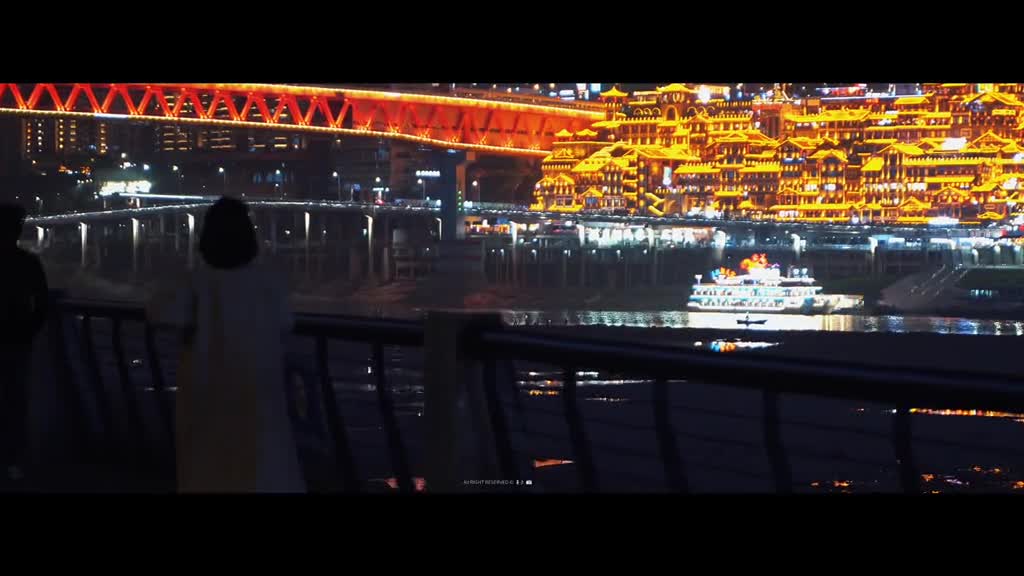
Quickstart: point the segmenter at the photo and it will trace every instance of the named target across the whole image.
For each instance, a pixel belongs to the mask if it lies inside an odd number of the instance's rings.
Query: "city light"
[[[108,196],[118,194],[140,193],[144,194],[149,192],[152,186],[152,182],[139,180],[140,181],[112,181],[104,183],[98,192],[100,196]]]
[[[589,130],[560,130],[542,166],[542,178],[535,183],[530,211],[568,214],[619,212],[626,216],[793,221],[824,224],[981,225],[1007,220],[1021,201],[1017,174],[1024,159],[1021,84],[996,85],[981,93],[967,84],[925,84],[922,95],[885,98],[867,94],[863,86],[828,88],[843,102],[807,101],[791,98],[781,83],[755,100],[731,100],[731,86],[672,84],[630,95],[613,88],[601,94],[606,106],[606,118],[592,124]]]

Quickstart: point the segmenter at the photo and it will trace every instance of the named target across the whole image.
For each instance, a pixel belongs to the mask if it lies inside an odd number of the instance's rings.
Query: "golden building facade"
[[[923,224],[956,221],[967,224],[1002,220],[1017,215],[1024,178],[1024,84],[924,84],[921,95],[892,98],[866,96],[858,99],[790,99],[781,88],[772,100],[729,101],[727,88],[671,84],[652,91],[627,94],[615,88],[601,94],[606,118],[579,132],[560,131],[551,153],[541,163],[543,177],[535,186],[532,210],[567,213],[598,212],[652,216],[702,214],[724,217],[810,222]]]

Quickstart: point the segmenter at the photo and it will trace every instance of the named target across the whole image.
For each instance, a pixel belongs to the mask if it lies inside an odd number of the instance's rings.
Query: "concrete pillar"
[[[176,216],[173,216],[172,219],[173,223],[174,245],[174,250],[175,254],[180,254],[180,228],[178,220]]]
[[[368,266],[369,268],[368,275],[371,279],[375,278],[375,268],[373,248],[374,245],[373,240],[374,217],[370,215],[364,215],[367,221],[366,235],[367,241]]]
[[[310,270],[310,246],[311,240],[310,236],[311,228],[311,212],[305,211],[303,216],[304,232],[304,250],[305,272],[308,277]]]
[[[569,249],[563,248],[561,255],[561,280],[560,284],[563,289],[567,287],[567,275],[568,259]]]
[[[510,225],[512,245],[512,281],[513,285],[518,285],[518,251],[519,253],[518,244],[518,227],[517,223],[510,221]]]
[[[81,243],[81,248],[80,265],[82,269],[85,269],[87,265],[87,261],[88,233],[89,225],[83,222],[79,223]]]
[[[650,284],[652,287],[657,285],[658,278],[657,269],[658,268],[657,263],[658,263],[656,247],[655,233],[653,228],[647,228],[647,249],[650,253],[649,263],[650,269]]]
[[[361,249],[355,246],[349,246],[349,256],[348,260],[349,264],[349,280],[353,282],[361,278],[362,274],[361,259],[360,257]]]
[[[729,236],[722,230],[716,230],[713,235],[711,244],[712,254],[712,259],[715,269],[723,263],[725,247]]]
[[[627,248],[626,252],[622,259],[624,270],[624,279],[623,286],[626,290],[631,286],[630,264],[630,255],[631,251]]]
[[[195,226],[195,216],[190,213],[186,214],[187,232],[187,243],[186,247],[187,253],[187,265],[190,270],[194,267],[194,263]]]
[[[112,242],[116,243],[118,239],[116,235],[110,233],[110,227],[106,225],[100,225],[99,232],[96,239],[93,243],[96,256],[95,259],[95,265],[97,268],[101,268],[105,250]],[[108,237],[114,237],[112,238],[108,239]]]
[[[580,260],[579,273],[579,287],[585,288],[587,284],[586,279],[586,268],[588,253],[588,251],[585,246],[581,244],[579,256]]]
[[[140,220],[137,218],[131,218],[132,255],[132,267],[133,273],[138,273],[138,256],[140,237]]]
[[[278,251],[278,244],[277,240],[278,228],[277,212],[270,212],[269,221],[270,219],[270,226],[269,235],[271,247],[271,254],[276,255]]]
[[[464,216],[458,211],[457,201],[458,193],[462,191],[464,199],[468,191],[466,183],[466,169],[468,164],[476,160],[474,152],[443,150],[436,152],[435,159],[440,168],[441,175],[438,181],[438,196],[441,200],[442,236],[451,239],[464,239]]]
[[[159,254],[163,255],[166,235],[166,218],[165,214],[159,214],[156,219],[156,224],[159,236],[158,249]]]
[[[869,257],[870,259],[870,270],[872,275],[879,274],[878,257],[878,244],[877,239],[873,237],[869,237],[868,242],[870,253]]]
[[[380,272],[379,276],[382,283],[388,283],[391,279],[391,268],[390,264],[391,252],[392,251],[390,246],[382,246],[381,253]]]

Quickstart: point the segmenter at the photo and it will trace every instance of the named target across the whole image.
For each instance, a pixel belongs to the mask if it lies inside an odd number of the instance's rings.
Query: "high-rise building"
[[[34,160],[45,163],[56,163],[76,160],[81,157],[107,154],[109,128],[106,124],[90,119],[66,118],[29,118],[21,120],[21,129],[22,157],[26,160]]]

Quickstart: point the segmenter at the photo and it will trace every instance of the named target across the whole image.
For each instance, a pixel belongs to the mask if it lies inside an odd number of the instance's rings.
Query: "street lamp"
[[[336,181],[337,187],[338,201],[340,202],[342,201],[341,194],[341,187],[340,176],[338,171],[334,171],[332,174]]]
[[[150,165],[146,163],[144,163],[143,166],[143,170],[145,171],[149,171],[150,169]]]
[[[417,184],[418,184],[422,186],[422,196],[424,200],[426,199],[425,184],[425,180],[421,178],[417,180]]]
[[[223,192],[225,196],[226,194],[226,172],[224,168],[222,167],[218,167],[218,174],[219,172],[222,176],[223,186]]]
[[[476,201],[478,202],[480,201],[479,182],[475,179],[472,183],[472,188],[473,186],[476,196]]]

